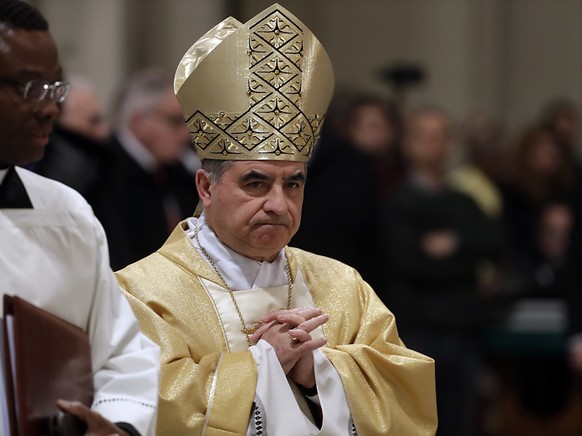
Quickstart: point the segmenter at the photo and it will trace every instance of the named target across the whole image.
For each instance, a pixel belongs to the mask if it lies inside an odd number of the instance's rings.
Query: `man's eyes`
[[[246,186],[250,188],[259,188],[264,186],[264,182],[262,181],[250,181],[246,183]]]
[[[255,180],[253,181],[248,181],[244,184],[245,188],[250,189],[264,189],[270,186],[267,182],[260,180]],[[293,190],[301,188],[305,182],[299,181],[288,181],[283,184],[285,189]]]
[[[291,189],[295,189],[299,188],[304,184],[301,182],[295,181],[291,181],[286,183],[287,188]]]

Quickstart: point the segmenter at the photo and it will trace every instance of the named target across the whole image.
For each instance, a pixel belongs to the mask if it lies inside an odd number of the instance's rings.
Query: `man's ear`
[[[134,113],[129,119],[127,123],[127,127],[132,134],[141,142],[144,143],[144,140],[146,140],[149,134],[149,130],[148,127],[150,120],[148,120],[145,114],[141,113]]]
[[[196,172],[196,185],[200,201],[202,202],[205,208],[209,208],[211,201],[211,195],[210,188],[212,184],[210,179],[206,171],[202,169],[198,169]]]

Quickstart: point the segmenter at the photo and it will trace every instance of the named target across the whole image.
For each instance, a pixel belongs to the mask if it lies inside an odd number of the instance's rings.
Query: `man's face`
[[[162,164],[171,164],[177,162],[184,152],[189,142],[189,137],[188,132],[179,103],[172,89],[170,87],[153,110],[137,115],[133,125],[134,127],[132,131],[137,138],[148,150],[157,161]]]
[[[417,115],[409,122],[406,134],[406,150],[413,166],[437,169],[442,169],[446,165],[449,154],[451,143],[450,129],[447,118],[437,113],[425,113]]]
[[[38,160],[42,157],[56,117],[59,111],[58,105],[48,97],[40,102],[24,100],[22,94],[22,88],[28,80],[38,80],[51,83],[61,79],[61,68],[59,64],[56,44],[48,32],[23,30],[0,27],[0,169],[13,165],[21,165]]]
[[[97,141],[102,141],[108,138],[109,133],[109,129],[100,103],[96,92],[91,89],[84,87],[72,87],[69,92],[67,99],[63,106],[61,114],[57,122],[63,127]]]
[[[349,132],[352,142],[366,154],[375,155],[382,155],[389,149],[394,138],[394,130],[388,117],[381,106],[374,104],[366,104],[357,108],[354,114],[352,122],[349,128]]]
[[[200,169],[197,174],[197,185],[209,225],[226,245],[240,254],[259,261],[270,261],[287,244],[299,228],[306,176],[305,164],[296,162],[268,161],[238,161],[228,167],[218,183],[210,183],[204,171]]]

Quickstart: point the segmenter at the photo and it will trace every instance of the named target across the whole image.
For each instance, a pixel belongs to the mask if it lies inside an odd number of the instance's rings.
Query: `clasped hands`
[[[296,383],[306,388],[313,388],[316,382],[314,370],[313,351],[327,344],[327,338],[312,338],[310,333],[327,322],[329,318],[321,309],[313,307],[303,307],[286,310],[279,310],[271,312],[261,320],[262,324],[250,337],[251,343],[256,343],[261,339],[267,341],[274,349],[284,372]]]

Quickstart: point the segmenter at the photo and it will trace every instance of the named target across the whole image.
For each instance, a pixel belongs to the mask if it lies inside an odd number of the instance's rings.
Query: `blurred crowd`
[[[345,261],[358,269],[396,316],[404,344],[435,358],[440,435],[571,435],[582,434],[578,377],[582,370],[581,351],[582,284],[579,276],[580,254],[581,172],[577,153],[581,153],[578,131],[580,120],[575,106],[569,101],[552,101],[513,138],[507,135],[503,120],[478,109],[455,121],[443,107],[427,106],[405,111],[380,98],[349,92],[338,94],[328,114],[321,142],[309,166],[302,225],[292,244]]]
[[[383,98],[345,90],[337,93],[327,115],[320,141],[309,164],[302,223],[291,244],[353,265],[396,315],[403,343],[436,359],[439,435],[582,434],[578,377],[582,369],[582,283],[579,266],[582,254],[580,138],[578,109],[569,101],[555,101],[540,109],[539,116],[515,135],[507,135],[503,120],[483,111],[475,111],[456,121],[443,107],[427,106],[405,111]],[[89,201],[108,235],[112,268],[119,269],[157,250],[177,223],[193,213],[198,200],[193,176],[200,163],[189,146],[189,138],[168,72],[150,67],[133,75],[122,85],[110,114],[103,108],[94,85],[86,77],[68,76],[71,88],[43,159],[31,169],[75,188]]]

